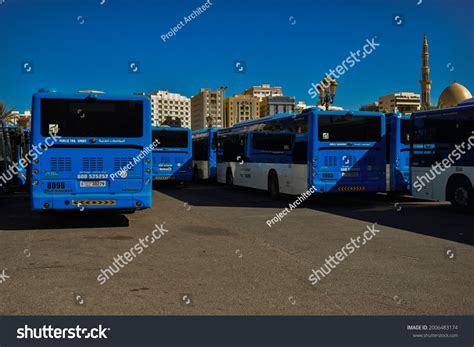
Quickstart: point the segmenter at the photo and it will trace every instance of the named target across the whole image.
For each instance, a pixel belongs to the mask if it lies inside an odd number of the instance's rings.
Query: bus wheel
[[[448,184],[448,199],[451,203],[453,207],[458,208],[465,208],[473,205],[473,190],[471,184],[467,178],[459,178],[454,180]]]
[[[135,208],[130,208],[132,209],[126,209],[121,212],[124,214],[133,214],[137,211],[136,210]]]
[[[278,177],[275,171],[270,171],[268,178],[268,193],[271,199],[276,199],[278,198],[280,193],[279,190],[279,184]]]
[[[233,177],[232,172],[230,168],[228,168],[226,172],[226,185],[229,186],[233,186]]]

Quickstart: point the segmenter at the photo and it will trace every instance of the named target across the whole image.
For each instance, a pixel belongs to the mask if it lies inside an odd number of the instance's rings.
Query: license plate
[[[358,177],[359,175],[359,173],[358,172],[354,172],[348,171],[350,172],[342,172],[342,176],[349,177]]]
[[[156,180],[175,180],[176,178],[172,176],[157,176],[153,179]]]
[[[164,171],[171,171],[172,169],[172,167],[160,167],[159,170]]]
[[[106,181],[80,181],[80,185],[81,189],[83,187],[106,187]]]

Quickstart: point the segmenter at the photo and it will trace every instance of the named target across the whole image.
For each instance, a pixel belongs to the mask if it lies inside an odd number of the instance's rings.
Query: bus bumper
[[[116,209],[120,210],[127,209],[143,209],[152,207],[152,198],[151,191],[149,193],[127,194],[126,196],[117,194],[98,194],[83,196],[85,195],[56,194],[53,196],[50,194],[32,194],[32,211],[57,210],[81,210],[79,211],[90,210],[105,209],[112,210]]]
[[[316,192],[323,193],[339,193],[362,192],[386,192],[386,184],[385,180],[381,180],[376,182],[354,182],[341,184],[336,182],[319,182],[312,185],[316,188]]]

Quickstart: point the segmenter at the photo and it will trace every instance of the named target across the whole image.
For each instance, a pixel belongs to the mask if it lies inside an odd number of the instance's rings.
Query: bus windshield
[[[57,135],[64,137],[102,137],[125,138],[135,138],[143,136],[143,101],[121,100],[100,100],[88,99],[87,100],[42,98],[41,103],[41,136],[48,136],[52,129],[57,128]]]
[[[319,130],[318,135],[319,141],[344,142],[378,142],[381,138],[381,117],[371,116],[334,115],[318,115],[318,126]]]
[[[159,141],[158,148],[188,148],[188,133],[185,131],[163,130],[159,131],[153,131],[153,141],[158,140]]]

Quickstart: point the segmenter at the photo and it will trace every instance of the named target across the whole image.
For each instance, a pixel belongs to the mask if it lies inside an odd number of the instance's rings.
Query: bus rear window
[[[48,136],[52,129],[57,129],[57,135],[64,137],[107,137],[116,138],[143,137],[143,101],[119,100],[91,100],[69,99],[56,99],[46,98],[41,100],[41,132],[42,136]]]
[[[153,141],[158,140],[159,141],[158,148],[188,148],[188,132],[186,131],[160,130],[162,131],[153,131]]]
[[[377,142],[381,140],[381,117],[375,116],[361,116],[343,115],[339,116],[329,115],[318,115],[318,125],[319,131],[318,135],[319,141],[338,142]]]

